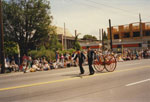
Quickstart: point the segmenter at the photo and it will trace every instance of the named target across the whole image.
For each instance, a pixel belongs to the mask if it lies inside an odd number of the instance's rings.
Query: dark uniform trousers
[[[94,68],[93,70],[92,64],[93,60],[88,60],[89,68],[90,74],[93,74],[94,72]]]
[[[78,57],[79,61],[80,73],[83,74],[84,73],[84,69],[83,69],[82,65],[84,62],[85,57],[83,53],[81,52],[79,55],[78,53],[74,59],[75,61]]]
[[[81,74],[85,73],[84,72],[84,70],[82,66],[83,63],[79,63],[80,71]]]
[[[87,53],[88,55],[87,54],[88,57],[88,61],[90,74],[94,74],[95,71],[94,70],[92,66],[94,58],[94,52],[95,51],[91,50]]]

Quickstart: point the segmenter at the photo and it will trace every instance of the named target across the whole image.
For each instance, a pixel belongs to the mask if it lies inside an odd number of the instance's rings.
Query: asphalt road
[[[109,72],[97,73],[93,74],[95,75],[89,76],[89,71],[87,66],[84,66],[84,67],[86,71],[85,75],[83,77],[79,77],[78,72],[79,74],[79,69],[78,67],[53,70],[40,72],[30,73],[22,73],[22,72],[10,74],[0,75],[0,102],[150,102],[150,59],[146,59],[144,60],[139,60],[123,62],[119,62],[117,68],[114,72]]]

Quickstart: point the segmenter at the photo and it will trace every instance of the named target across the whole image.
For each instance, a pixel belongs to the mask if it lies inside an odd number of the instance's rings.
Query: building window
[[[133,32],[133,37],[140,37],[140,32]]]
[[[130,38],[130,33],[124,33],[124,38]]]
[[[115,34],[114,37],[114,39],[119,39],[119,35],[117,34]]]
[[[145,36],[150,36],[150,31],[145,31]]]

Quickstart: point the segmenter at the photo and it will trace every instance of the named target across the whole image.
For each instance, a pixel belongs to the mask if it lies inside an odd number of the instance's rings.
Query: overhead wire
[[[125,9],[124,9],[117,7],[111,6],[107,4],[97,2],[90,0],[84,0],[84,1],[88,1],[86,3],[84,3],[80,1],[74,0],[63,0],[66,1],[73,2],[80,5],[84,6],[88,7],[86,6],[100,10],[102,11],[100,12],[104,12],[105,11],[101,8],[96,6],[94,6],[91,4],[87,4],[87,3],[88,2],[95,4],[98,5],[102,5],[109,8],[112,8],[110,12],[112,11],[113,12],[117,12],[117,14],[122,15],[126,15],[133,18],[133,17],[137,19],[140,17],[138,17],[139,13],[135,12]],[[144,20],[150,18],[150,16],[147,17],[141,19],[143,19]],[[121,11],[123,12],[120,12],[120,13],[115,10]]]
[[[80,2],[78,2],[74,0],[64,0],[66,1],[70,1],[71,3],[71,1],[77,4],[84,5],[85,7],[89,6],[88,7],[99,9],[101,8],[91,5]]]
[[[74,2],[74,3],[86,6],[98,9],[100,10],[101,9],[101,13],[102,12],[104,12],[104,9],[103,11],[100,7],[95,6],[87,4],[84,3],[80,1],[81,2],[74,0],[64,0],[67,1]],[[110,8],[111,8],[119,10],[124,11],[129,13],[128,10],[125,10],[120,8],[116,8],[112,6],[107,5],[96,2],[89,0],[84,0],[90,2],[91,2],[95,4],[106,6]],[[131,16],[134,17],[134,18],[138,18],[137,15],[139,14],[136,14],[136,17],[135,16],[134,14],[134,16],[132,15],[130,13],[130,15],[126,13],[126,14],[123,13],[119,13],[117,12],[119,15],[127,15],[131,17]],[[117,11],[114,11],[111,9],[111,11],[115,12]]]
[[[133,12],[129,10],[120,8],[118,7],[116,7],[104,4],[105,3],[101,3],[89,0],[84,0],[98,5],[101,5],[114,9],[126,12],[127,13],[129,13],[133,15],[134,13],[134,15],[138,15],[140,13]]]
[[[135,12],[129,10],[116,7],[108,5],[101,3],[89,0],[84,0],[86,1],[97,4],[109,7],[110,8],[111,8],[122,11],[129,13],[133,15],[133,14],[137,16],[138,14],[139,13]],[[146,19],[150,18],[150,16],[146,17],[141,19],[147,20]],[[104,1],[110,2],[110,0],[106,0]]]

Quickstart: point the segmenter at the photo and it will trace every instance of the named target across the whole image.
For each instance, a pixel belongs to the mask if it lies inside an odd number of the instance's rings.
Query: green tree
[[[94,36],[90,35],[86,34],[88,35],[84,35],[82,39],[83,40],[96,40],[98,39]]]
[[[104,31],[103,35],[104,43],[104,49],[109,49],[109,44],[107,35],[105,31]]]
[[[54,51],[61,50],[62,49],[62,45],[58,40],[58,36],[57,36],[55,28],[53,28],[53,32],[52,30],[50,34],[50,39],[49,48],[53,50]]]
[[[8,42],[4,42],[4,47],[5,55],[8,56],[14,56],[14,55],[19,53],[18,47],[17,43],[10,41],[6,41]]]
[[[107,41],[108,40],[106,32],[104,30],[104,34],[103,37],[104,41]]]
[[[56,32],[56,27],[54,26],[49,26],[49,31],[48,38],[42,40],[45,40],[43,42],[39,44],[37,48],[40,49],[41,47],[42,46],[43,46],[47,49],[51,50],[55,52],[55,51],[63,49],[62,48],[62,44],[59,42],[57,33]]]
[[[44,42],[47,42],[48,38],[49,39],[48,35],[50,30],[49,27],[52,21],[52,17],[50,14],[50,2],[49,2],[46,0],[11,0],[7,2],[3,2],[3,7],[4,23],[4,27],[5,39],[8,40],[17,42],[19,45],[21,53],[22,56],[24,54],[22,53],[26,53],[31,49],[35,49],[37,45],[39,45]]]
[[[81,47],[78,41],[78,36],[80,35],[75,35],[74,46],[73,48],[76,50],[79,49],[81,49]]]

